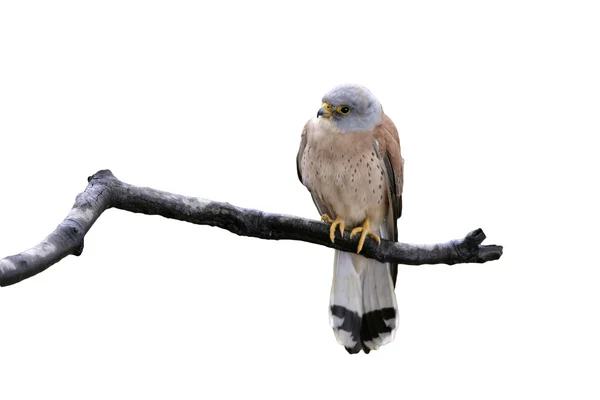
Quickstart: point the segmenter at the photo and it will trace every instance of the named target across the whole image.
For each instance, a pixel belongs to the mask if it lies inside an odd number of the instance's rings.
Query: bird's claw
[[[357,227],[352,230],[350,236],[351,239],[360,232],[361,233],[357,249],[357,254],[361,253],[366,237],[366,236],[370,236],[375,239],[379,246],[381,244],[381,240],[379,236],[374,232],[370,230],[370,223],[369,218],[366,218],[362,226]]]
[[[323,214],[321,218],[322,221],[331,224],[330,229],[330,239],[333,243],[335,239],[335,230],[339,225],[339,229],[341,237],[343,237],[345,228],[345,222],[341,217],[337,216],[335,220],[332,220],[327,214]]]
[[[331,224],[335,221],[328,216],[328,214],[323,214],[321,217],[321,221]]]

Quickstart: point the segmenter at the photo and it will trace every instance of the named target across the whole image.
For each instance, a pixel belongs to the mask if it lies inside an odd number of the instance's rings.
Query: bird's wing
[[[301,141],[299,149],[297,156],[297,171],[298,177],[301,183],[304,183],[302,177],[302,157],[303,157],[307,141],[308,130],[310,125],[310,121],[305,124],[301,136]]]
[[[390,197],[390,207],[388,211],[386,223],[386,228],[389,237],[396,241],[398,240],[398,236],[397,221],[400,217],[402,213],[402,203],[403,181],[404,162],[401,156],[401,151],[399,138],[397,129],[392,121],[387,115],[383,114],[382,122],[376,126],[374,130],[375,148],[379,158],[383,160],[388,181]],[[390,264],[390,270],[394,284],[395,285],[397,274],[397,264]]]

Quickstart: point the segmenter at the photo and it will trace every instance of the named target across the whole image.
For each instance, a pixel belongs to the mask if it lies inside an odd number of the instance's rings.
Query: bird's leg
[[[357,254],[361,252],[367,235],[370,236],[377,241],[378,245],[381,243],[380,237],[374,232],[370,230],[370,221],[368,217],[367,217],[361,226],[352,229],[350,237],[352,239],[357,233],[362,232],[360,237],[357,249]]]
[[[334,242],[335,236],[335,230],[338,225],[339,227],[340,233],[343,238],[345,227],[345,221],[339,216],[337,216],[335,220],[332,220],[327,214],[323,214],[321,217],[322,221],[331,224],[330,229],[330,238],[332,242]]]

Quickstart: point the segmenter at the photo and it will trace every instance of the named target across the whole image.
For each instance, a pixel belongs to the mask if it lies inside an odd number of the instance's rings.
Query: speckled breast
[[[385,217],[388,206],[388,187],[382,160],[377,157],[374,148],[372,135],[364,133],[345,134],[324,132],[317,132],[314,136],[309,138],[302,159],[303,181],[318,201],[325,205],[329,211],[335,214],[332,218],[339,216],[346,220],[347,226],[355,226],[363,223],[366,217],[370,218],[372,223],[381,223]]]

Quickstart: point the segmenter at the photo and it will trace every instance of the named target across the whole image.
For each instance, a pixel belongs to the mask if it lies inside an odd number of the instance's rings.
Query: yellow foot
[[[370,236],[377,241],[378,245],[381,243],[381,239],[377,234],[370,230],[370,223],[369,218],[366,218],[362,226],[354,228],[351,232],[350,238],[352,239],[357,233],[361,232],[361,235],[359,241],[357,250],[357,254],[361,252],[367,235]]]
[[[327,214],[323,214],[321,218],[323,222],[329,223],[331,224],[330,231],[330,238],[332,242],[334,242],[335,236],[335,230],[338,225],[339,227],[340,233],[343,238],[345,228],[345,224],[344,220],[340,217],[339,216],[334,220],[331,219]]]

